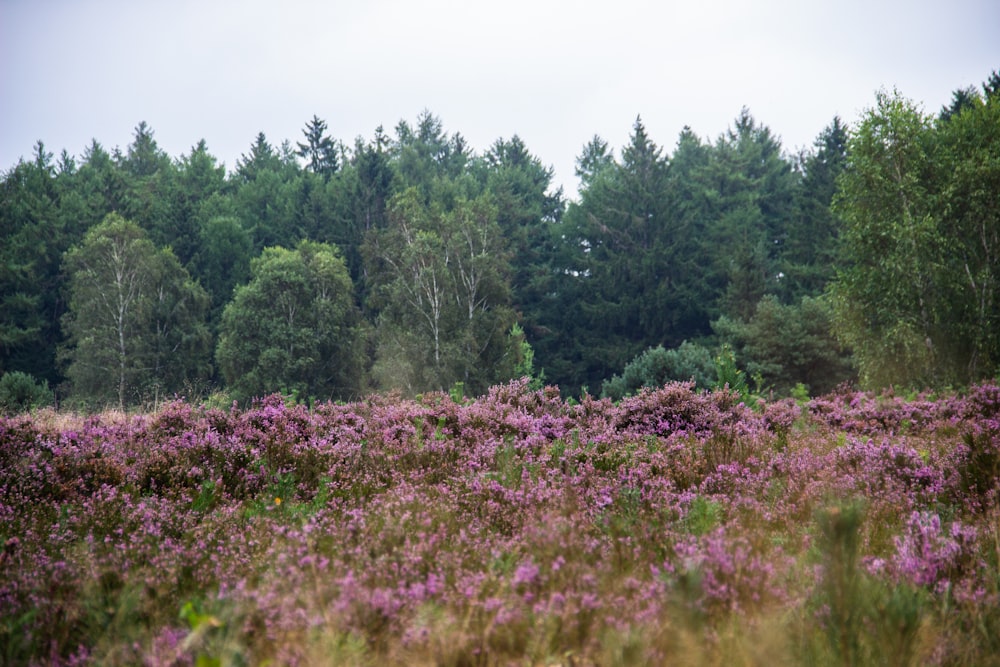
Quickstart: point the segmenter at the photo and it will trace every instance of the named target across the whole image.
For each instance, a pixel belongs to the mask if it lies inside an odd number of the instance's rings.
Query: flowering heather
[[[377,395],[353,404],[287,405],[277,396],[225,412],[175,401],[153,415],[74,417],[41,414],[0,419],[0,664],[198,665],[203,664],[703,664],[1000,664],[1000,389],[989,383],[963,395],[912,398],[854,393],[747,407],[731,392],[698,393],[691,384],[673,384],[620,401],[564,402],[553,388],[533,392],[525,380],[493,388],[477,400],[461,403],[440,392],[409,400]]]

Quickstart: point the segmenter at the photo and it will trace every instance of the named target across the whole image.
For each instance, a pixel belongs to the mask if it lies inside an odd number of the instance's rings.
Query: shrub
[[[715,367],[709,350],[703,346],[685,341],[677,348],[668,350],[660,346],[649,349],[636,357],[624,368],[621,376],[616,375],[602,384],[602,396],[614,400],[618,400],[644,387],[659,387],[671,382],[678,381],[682,382],[693,381],[698,388],[707,389],[713,385],[716,375]]]
[[[227,411],[173,401],[146,415],[105,414],[54,421],[49,410],[0,420],[0,664],[191,664],[632,664],[989,665],[1000,652],[1000,597],[997,574],[996,389],[975,387],[965,396],[932,401],[857,394],[815,399],[807,415],[790,399],[751,410],[734,391],[695,392],[691,381],[643,390],[617,403],[587,396],[571,405],[552,386],[535,392],[524,377],[459,403],[442,391],[412,400],[377,395],[353,404],[288,405],[279,394]],[[875,437],[857,438],[860,423]]]
[[[32,375],[18,371],[12,371],[4,374],[0,380],[0,410],[6,413],[16,413],[25,412],[35,408],[51,405],[54,401],[54,397],[45,381],[38,382]]]
[[[731,345],[751,376],[760,375],[765,383],[780,395],[790,395],[797,384],[802,383],[815,395],[827,393],[840,383],[853,377],[853,369],[850,354],[838,345],[830,332],[831,312],[829,304],[823,299],[804,298],[798,303],[790,305],[781,304],[772,294],[760,299],[752,317],[746,321],[722,317],[711,324],[723,342]]]

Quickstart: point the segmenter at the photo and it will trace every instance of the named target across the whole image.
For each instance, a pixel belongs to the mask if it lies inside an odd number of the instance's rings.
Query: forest
[[[708,389],[728,371],[760,396],[819,395],[838,387],[964,388],[1000,372],[1000,74],[994,71],[979,88],[957,89],[950,104],[932,114],[898,91],[881,91],[853,127],[834,116],[810,149],[788,154],[775,133],[745,109],[712,141],[684,129],[671,147],[655,142],[637,117],[626,145],[616,149],[598,135],[585,143],[577,159],[578,195],[572,199],[554,185],[553,171],[517,136],[499,139],[479,154],[429,110],[352,143],[333,137],[326,121],[313,115],[297,140],[274,143],[261,132],[229,171],[201,140],[181,157],[168,156],[157,144],[153,128],[140,121],[128,146],[108,150],[95,139],[81,156],[51,153],[43,142],[3,174],[0,189],[0,403],[9,410],[54,403],[75,409],[151,406],[173,397],[212,398],[219,406],[278,392],[300,401],[353,400],[373,392],[482,394],[516,377],[558,387],[564,397],[601,396],[617,399],[675,379]]]
[[[957,89],[948,105],[932,114],[897,91],[881,91],[853,125],[835,116],[809,149],[792,154],[747,108],[711,142],[685,129],[669,149],[653,140],[639,117],[620,149],[594,135],[576,161],[580,191],[569,197],[519,137],[501,138],[480,155],[430,111],[347,145],[317,115],[305,122],[301,141],[274,143],[260,133],[230,171],[199,141],[185,156],[169,157],[142,121],[125,149],[108,150],[94,140],[81,157],[37,149],[1,175],[0,231],[0,664],[49,665],[610,665],[1000,666],[1000,72],[977,88]]]

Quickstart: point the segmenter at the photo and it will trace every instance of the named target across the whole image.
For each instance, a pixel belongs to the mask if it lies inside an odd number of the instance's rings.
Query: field
[[[442,393],[414,400],[378,396],[354,404],[287,405],[277,395],[246,409],[218,410],[176,401],[151,414],[80,416],[44,412],[0,419],[0,657],[3,664],[124,665],[781,665],[1000,665],[1000,387],[987,383],[960,394],[906,397],[846,392],[798,402],[787,400],[747,407],[731,392],[696,393],[689,384],[670,385],[615,403],[593,399],[564,402],[554,390],[531,391],[524,381],[496,387],[478,400],[459,402]]]

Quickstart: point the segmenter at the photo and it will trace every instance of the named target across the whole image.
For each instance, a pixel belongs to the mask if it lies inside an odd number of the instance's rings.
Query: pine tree
[[[309,171],[326,179],[336,173],[340,166],[338,154],[338,145],[327,133],[327,123],[314,115],[303,130],[306,142],[298,142],[296,154],[306,161],[306,167]]]

